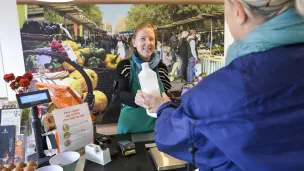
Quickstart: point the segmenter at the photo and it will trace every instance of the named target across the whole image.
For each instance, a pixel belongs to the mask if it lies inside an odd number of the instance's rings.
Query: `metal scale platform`
[[[151,158],[152,158],[157,170],[169,170],[174,169],[183,168],[187,166],[187,162],[177,159],[164,153],[159,151],[156,146],[152,148],[150,148],[149,153],[150,151]]]

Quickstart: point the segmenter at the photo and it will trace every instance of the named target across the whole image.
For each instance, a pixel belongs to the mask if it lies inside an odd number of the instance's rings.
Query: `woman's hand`
[[[140,106],[146,108],[149,112],[154,113],[156,112],[161,105],[169,101],[171,101],[169,97],[164,93],[163,92],[162,97],[157,97],[150,95],[149,95],[145,93],[140,90],[138,90],[138,91],[135,98],[135,103]]]

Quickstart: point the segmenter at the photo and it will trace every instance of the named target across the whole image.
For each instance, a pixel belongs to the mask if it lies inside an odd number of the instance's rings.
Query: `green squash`
[[[102,60],[103,62],[105,60],[106,54],[105,50],[103,48],[99,48],[96,52],[96,57]]]
[[[91,46],[90,51],[92,56],[97,56],[97,52],[98,48],[92,47]]]
[[[85,60],[87,60],[91,57],[93,56],[91,54],[84,51],[79,50],[82,55],[84,56]]]
[[[105,67],[101,64],[103,64],[99,58],[95,57],[91,57],[88,61],[87,63],[87,67],[92,68],[102,68]]]

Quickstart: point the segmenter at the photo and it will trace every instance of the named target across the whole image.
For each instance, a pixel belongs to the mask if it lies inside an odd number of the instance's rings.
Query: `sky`
[[[113,29],[114,29],[117,19],[121,16],[127,16],[127,14],[129,10],[132,5],[128,4],[118,5],[120,4],[114,5],[116,4],[104,4],[102,5],[98,5],[103,13],[103,22],[111,22],[112,24]]]

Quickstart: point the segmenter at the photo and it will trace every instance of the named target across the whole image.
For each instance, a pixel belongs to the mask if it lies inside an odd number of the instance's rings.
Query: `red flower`
[[[19,83],[21,87],[28,87],[30,84],[30,82],[28,78],[22,78]]]
[[[24,92],[22,90],[18,90],[18,94],[22,94]]]
[[[57,49],[62,47],[62,45],[59,41],[53,40],[51,44],[51,48],[53,49]]]
[[[12,73],[8,74],[5,74],[3,78],[8,84],[9,82],[14,80],[15,78],[14,74]]]
[[[18,82],[14,81],[12,82],[11,82],[10,86],[12,90],[14,90],[18,88],[20,87],[18,86],[20,86]]]
[[[30,82],[33,78],[33,75],[29,72],[27,72],[22,76],[28,78]]]
[[[24,77],[20,76],[17,76],[19,77],[16,77],[15,81],[19,83],[19,81]]]

